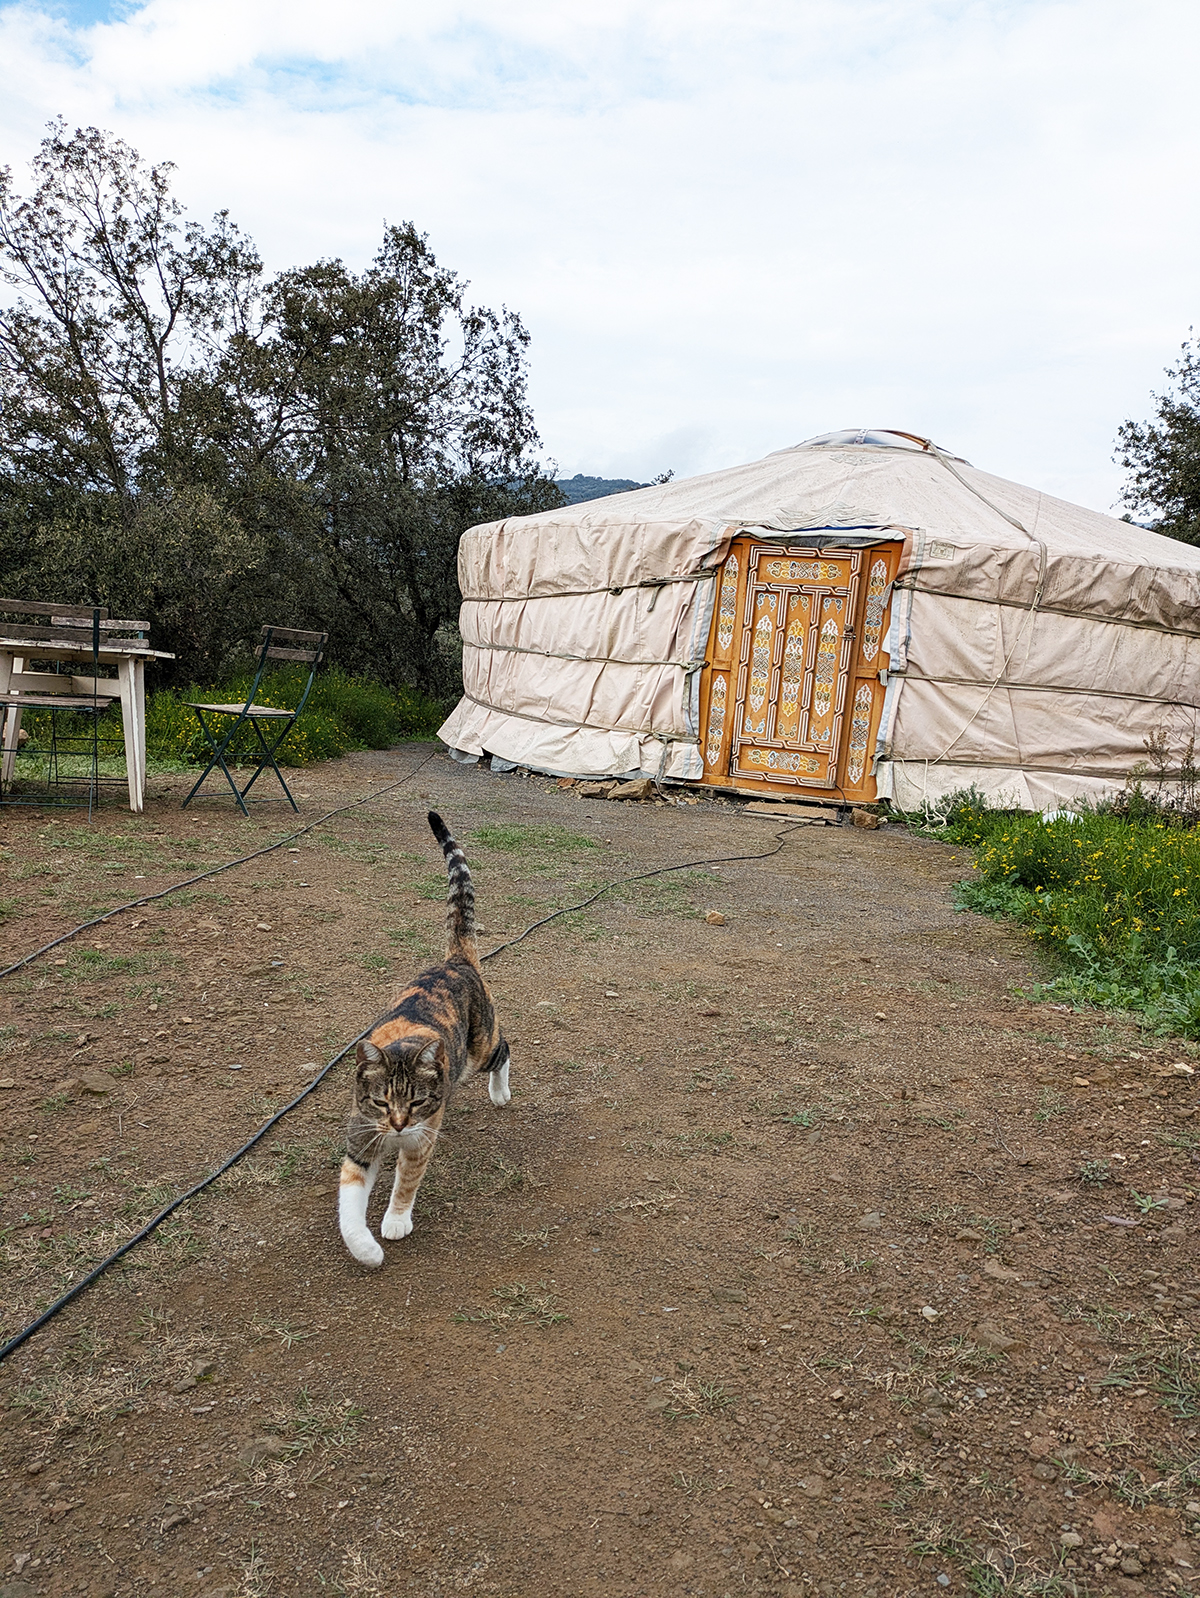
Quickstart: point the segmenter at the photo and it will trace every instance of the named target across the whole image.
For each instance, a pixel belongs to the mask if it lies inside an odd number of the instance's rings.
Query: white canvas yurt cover
[[[652,776],[801,798],[889,799],[908,809],[970,784],[1006,802],[1036,809],[1113,791],[1145,756],[1148,737],[1190,730],[1200,697],[1200,550],[988,474],[911,434],[866,431],[826,435],[744,466],[472,529],[459,546],[464,696],[440,731],[450,749],[566,776]]]

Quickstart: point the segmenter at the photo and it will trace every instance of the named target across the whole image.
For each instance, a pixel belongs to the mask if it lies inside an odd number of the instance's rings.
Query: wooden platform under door
[[[856,549],[813,549],[798,545],[764,544],[743,536],[734,540],[717,580],[717,598],[701,687],[703,782],[754,792],[868,802],[877,796],[871,762],[885,695],[880,673],[889,665],[883,646],[890,618],[891,589],[903,547],[899,539]]]

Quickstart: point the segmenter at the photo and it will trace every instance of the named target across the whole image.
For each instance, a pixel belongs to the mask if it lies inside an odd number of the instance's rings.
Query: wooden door
[[[720,574],[701,708],[705,781],[745,789],[873,800],[876,786],[869,767],[884,700],[880,672],[888,664],[882,646],[889,618],[890,590],[902,546],[897,540],[861,549],[813,549],[757,543],[747,537],[735,539]]]

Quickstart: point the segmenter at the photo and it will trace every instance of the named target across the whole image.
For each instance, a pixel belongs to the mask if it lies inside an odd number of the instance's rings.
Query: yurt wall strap
[[[699,739],[695,734],[662,732],[652,728],[646,729],[581,721],[561,721],[545,715],[533,715],[493,704],[464,691],[462,697],[480,707],[497,713],[501,715],[571,730],[581,729],[620,733],[641,738],[654,738],[678,743],[699,744]]]
[[[649,578],[622,585],[610,585],[582,590],[554,590],[546,593],[497,595],[493,596],[463,595],[464,603],[523,603],[536,600],[555,599],[608,593],[616,597],[622,595],[626,590],[651,589],[655,591],[648,610],[653,610],[660,589],[673,584],[691,582],[705,582],[714,580],[720,568],[711,568],[703,571],[671,577]]]
[[[687,671],[695,668],[690,661],[675,659],[633,659],[622,657],[593,656],[495,643],[464,640],[464,646],[471,649],[525,654],[547,659],[560,659],[584,663],[616,664],[643,667],[679,667]]]

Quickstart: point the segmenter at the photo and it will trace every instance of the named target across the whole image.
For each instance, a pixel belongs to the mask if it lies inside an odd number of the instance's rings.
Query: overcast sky
[[[412,219],[482,303],[516,308],[532,331],[532,395],[546,450],[561,469],[643,478],[672,467],[678,477],[750,459],[833,428],[870,424],[927,434],[980,466],[1105,511],[1115,508],[1122,475],[1110,458],[1120,421],[1149,414],[1150,396],[1200,312],[1200,119],[1196,114],[1200,6],[1188,0],[541,0],[452,4],[434,0],[147,0],[0,0],[0,157],[20,180],[51,116],[114,130],[150,159],[176,162],[176,192],[195,215],[227,206],[275,269],[334,255],[364,266],[388,222]]]

